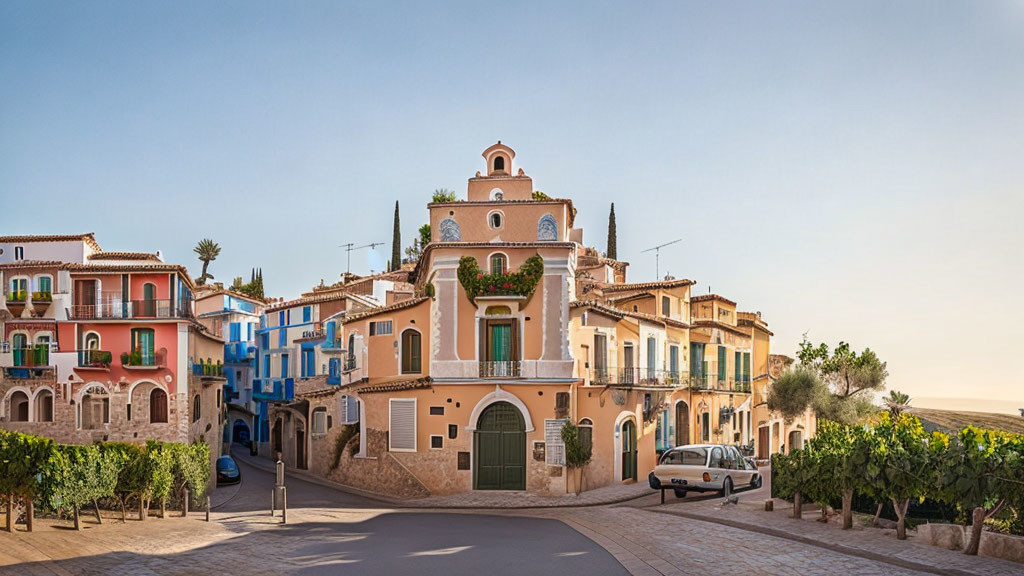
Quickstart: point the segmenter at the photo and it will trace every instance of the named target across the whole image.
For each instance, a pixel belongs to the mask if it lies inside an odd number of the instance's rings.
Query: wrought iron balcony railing
[[[503,377],[516,378],[521,377],[521,361],[516,360],[510,361],[483,361],[479,363],[479,374],[481,378],[499,378]]]
[[[69,318],[76,320],[87,319],[91,320],[122,319],[162,319],[191,318],[193,314],[189,303],[181,304],[169,299],[154,300],[108,301],[97,304],[75,304],[68,310]]]

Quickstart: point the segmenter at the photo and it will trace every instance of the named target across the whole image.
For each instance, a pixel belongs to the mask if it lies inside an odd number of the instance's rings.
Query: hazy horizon
[[[464,197],[467,178],[483,168],[480,152],[499,139],[517,150],[515,162],[550,196],[573,198],[586,244],[604,251],[609,204],[616,204],[619,257],[629,262],[630,281],[654,279],[654,256],[643,249],[682,237],[661,253],[661,273],[695,279],[694,295],[715,291],[764,316],[774,333],[773,352],[793,355],[804,333],[813,341],[873,348],[890,367],[889,385],[922,402],[986,398],[1009,414],[1024,406],[1024,377],[1012,367],[1024,334],[1023,280],[1024,146],[1024,2],[738,3],[727,6],[698,3],[523,5],[494,14],[473,3],[418,5],[108,2],[77,4],[40,1],[0,4],[0,234],[94,233],[105,250],[163,251],[167,260],[200,269],[191,248],[203,237],[214,238],[224,249],[209,270],[223,283],[262,267],[268,295],[290,298],[345,271],[344,243],[385,242],[380,248],[352,253],[353,273],[381,269],[389,256],[394,201],[400,201],[404,245],[427,219],[426,205],[434,188],[447,187]]]

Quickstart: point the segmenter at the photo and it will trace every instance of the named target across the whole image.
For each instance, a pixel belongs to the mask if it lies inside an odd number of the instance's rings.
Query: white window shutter
[[[546,464],[552,466],[565,466],[565,446],[561,436],[561,429],[564,425],[567,419],[547,419],[545,422],[545,456]]]
[[[389,451],[399,451],[416,452],[416,399],[397,399],[393,398],[389,400],[390,409],[389,426]]]
[[[347,406],[347,419],[349,424],[357,424],[360,420],[360,412],[359,405],[360,403],[358,399],[353,397],[348,397]]]

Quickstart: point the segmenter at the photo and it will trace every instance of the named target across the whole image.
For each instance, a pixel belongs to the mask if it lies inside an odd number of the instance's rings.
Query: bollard
[[[189,509],[189,490],[185,487],[184,492],[183,508],[182,509],[183,513],[183,517],[187,517]]]
[[[770,499],[765,501],[765,503],[764,507],[766,512],[772,512],[774,509],[774,500]]]
[[[284,463],[279,458],[276,463],[276,486],[285,486],[284,473]]]
[[[282,494],[282,524],[287,524],[287,500],[286,487],[282,486],[281,490]]]
[[[205,520],[206,522],[210,522],[211,503],[211,499],[209,495],[206,498],[206,509]]]

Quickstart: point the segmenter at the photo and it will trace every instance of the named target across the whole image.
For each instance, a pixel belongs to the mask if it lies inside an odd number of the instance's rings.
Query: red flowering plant
[[[543,259],[535,254],[526,260],[517,272],[486,274],[481,271],[475,258],[467,256],[461,258],[458,270],[458,278],[470,299],[474,300],[481,295],[510,295],[530,297],[534,292],[540,279],[543,275],[544,269]]]

